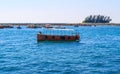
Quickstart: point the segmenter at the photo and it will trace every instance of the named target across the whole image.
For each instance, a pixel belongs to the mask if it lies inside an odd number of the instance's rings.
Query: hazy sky
[[[116,23],[120,22],[120,0],[0,0],[0,23],[78,23],[83,21],[85,17],[92,14],[93,15],[99,14],[109,16],[113,19],[112,22],[116,22]]]

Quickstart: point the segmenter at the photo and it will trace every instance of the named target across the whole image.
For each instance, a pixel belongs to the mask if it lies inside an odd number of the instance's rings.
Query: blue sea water
[[[0,29],[0,74],[120,74],[120,27],[118,26],[103,26],[89,27],[90,26],[83,27],[85,26],[75,27],[70,26],[66,28],[72,28],[78,31],[81,37],[81,40],[78,42],[39,42],[39,44],[36,40],[36,35],[39,31],[41,29],[29,29],[24,27],[21,29],[15,29],[17,28],[9,29]]]

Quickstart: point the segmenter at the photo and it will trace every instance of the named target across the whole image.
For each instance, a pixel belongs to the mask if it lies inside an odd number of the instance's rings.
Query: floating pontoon
[[[79,41],[80,39],[80,37],[78,33],[73,29],[57,29],[51,28],[53,29],[41,29],[39,33],[37,35],[37,41]]]

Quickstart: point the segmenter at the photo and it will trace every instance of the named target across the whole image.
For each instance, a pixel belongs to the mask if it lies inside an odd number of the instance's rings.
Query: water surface
[[[66,28],[72,28],[78,31],[81,37],[81,41],[77,42],[39,42],[39,44],[36,40],[36,35],[39,31],[41,29],[29,29],[24,27],[23,29],[15,29],[17,28],[9,29],[0,29],[0,74],[120,74],[120,27],[116,26],[107,26],[87,27],[72,27],[70,26]]]

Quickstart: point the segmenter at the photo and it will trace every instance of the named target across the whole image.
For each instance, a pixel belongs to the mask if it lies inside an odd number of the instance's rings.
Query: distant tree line
[[[91,15],[87,17],[86,17],[84,21],[82,22],[85,23],[108,23],[113,20],[110,18],[110,16],[97,15]]]

